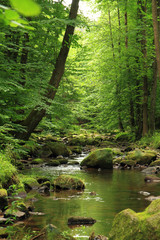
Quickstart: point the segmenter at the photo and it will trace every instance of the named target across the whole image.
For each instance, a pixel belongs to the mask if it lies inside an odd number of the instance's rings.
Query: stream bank
[[[56,148],[51,150],[51,147],[58,145],[54,139],[47,140],[49,148],[46,148],[46,139],[43,139],[43,143],[39,141],[38,152],[36,148],[32,149],[30,156],[26,159],[23,159],[19,165],[20,172],[25,176],[23,183],[31,184],[30,191],[27,195],[27,198],[30,198],[35,207],[30,217],[24,221],[26,224],[26,229],[29,228],[36,232],[43,228],[48,224],[56,225],[62,232],[69,233],[77,239],[88,239],[93,230],[98,234],[108,235],[115,215],[122,210],[128,207],[138,212],[143,210],[149,203],[140,192],[148,192],[152,195],[157,195],[159,190],[159,185],[154,186],[154,192],[148,184],[144,182],[144,176],[135,168],[123,167],[120,162],[116,162],[116,170],[90,169],[87,168],[82,170],[79,164],[89,152],[103,147],[101,145],[97,146],[92,145],[82,146],[75,146],[63,145],[63,149],[66,155],[64,156],[57,150],[55,155],[55,151]],[[70,190],[57,192],[49,188],[49,191],[45,192],[44,184],[39,190],[39,186],[35,177],[45,177],[47,181],[51,181],[62,174],[68,174],[72,176],[77,176],[85,182],[86,188],[84,191],[78,191]],[[68,218],[72,216],[73,213],[85,217],[89,213],[88,217],[92,217],[96,219],[96,223],[92,226],[70,229],[67,224]],[[122,149],[118,148],[117,143],[112,142],[107,144],[112,148],[115,158],[122,157],[121,162],[129,152],[133,154],[133,146],[132,148],[123,143]],[[61,163],[56,166],[47,164],[51,161],[57,161]],[[41,155],[36,155],[36,151],[39,154],[51,154],[50,156],[41,158]],[[79,151],[85,150],[85,153],[77,155],[75,149]],[[133,169],[133,171],[124,171],[121,169]],[[157,159],[151,153],[151,157],[154,157],[154,161]],[[137,154],[143,156],[144,148],[141,154]],[[40,151],[40,145],[42,149],[46,151]],[[66,147],[71,150],[65,151]],[[101,144],[104,145],[104,143],[101,139]],[[135,162],[135,166],[140,163]],[[36,162],[36,156],[39,160]],[[60,140],[60,144],[62,147],[62,143]],[[133,161],[137,161],[132,157]],[[89,193],[96,193],[92,195]]]

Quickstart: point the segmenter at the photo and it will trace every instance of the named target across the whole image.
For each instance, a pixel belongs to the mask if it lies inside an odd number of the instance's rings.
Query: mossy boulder
[[[81,154],[82,152],[82,147],[80,146],[69,146],[69,149],[73,152],[71,153]]]
[[[77,190],[84,189],[85,187],[85,185],[82,180],[79,179],[79,178],[67,175],[62,175],[60,176],[54,180],[54,181],[53,185],[55,189],[62,190],[77,189]]]
[[[154,201],[148,206],[144,212],[138,213],[137,213],[130,209],[123,210],[123,211],[116,215],[115,219],[114,219],[111,231],[109,235],[109,239],[112,240],[120,240],[118,239],[125,240],[133,239],[140,240],[155,240],[160,239],[160,199]]]
[[[160,159],[158,159],[156,160],[152,162],[151,162],[150,166],[160,166]]]
[[[0,208],[2,211],[8,206],[8,202],[7,197],[8,196],[7,191],[6,189],[0,189]]]
[[[92,152],[85,158],[83,160],[81,163],[81,166],[87,166],[89,168],[95,168],[108,169],[112,169],[113,167],[112,159],[113,160],[112,154],[112,150],[110,148],[106,148],[104,149],[99,149]]]
[[[21,181],[24,185],[26,192],[28,192],[33,189],[38,189],[39,185],[39,183],[38,183],[36,178],[28,176],[22,175],[21,176]]]
[[[59,166],[60,165],[60,161],[58,160],[52,160],[50,161],[45,165],[50,166]]]
[[[118,158],[113,159],[113,164],[120,164],[122,160],[125,160],[121,157],[116,157]]]
[[[128,160],[132,160],[136,161],[137,164],[141,164],[141,165],[145,164],[149,164],[154,160],[156,159],[157,153],[155,151],[147,150],[142,150],[139,149],[129,152],[126,158],[130,159]]]
[[[31,163],[32,164],[36,164],[36,165],[44,163],[44,159],[40,158],[35,158],[37,159],[33,159]]]
[[[50,157],[56,157],[62,155],[64,157],[68,157],[71,153],[70,149],[68,148],[67,147],[64,143],[60,142],[47,142],[43,145],[42,145],[38,153],[39,156],[47,158]]]
[[[123,167],[127,166],[125,167],[134,167],[136,164],[136,162],[132,160],[122,160],[120,163],[121,166]]]

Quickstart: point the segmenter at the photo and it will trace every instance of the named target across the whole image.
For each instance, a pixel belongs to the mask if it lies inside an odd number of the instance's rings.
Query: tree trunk
[[[156,0],[152,0],[152,16],[153,22],[154,38],[155,48],[156,54],[157,64],[159,79],[160,81],[160,48],[159,43],[160,45],[159,38],[159,33],[157,15],[157,2]]]
[[[57,58],[53,72],[50,80],[49,83],[51,87],[48,90],[45,96],[49,101],[46,100],[46,104],[49,105],[51,104],[51,100],[55,99],[54,98],[60,83],[62,77],[64,72],[66,60],[69,52],[69,50],[71,43],[72,37],[74,33],[75,26],[74,24],[72,25],[67,25],[63,40],[61,49]],[[16,136],[17,138],[25,140],[28,140],[31,134],[45,115],[46,113],[46,109],[43,109],[38,106],[37,106],[29,113],[28,117],[20,124],[26,128],[26,132],[21,133],[17,133]],[[72,2],[69,17],[70,20],[76,19],[78,10],[79,2],[79,0],[72,0]]]
[[[157,82],[157,64],[156,59],[153,64],[153,80],[151,92],[151,96],[150,111],[150,127],[149,131],[151,135],[154,133],[155,129],[155,119],[156,103],[156,98]]]
[[[114,49],[114,47],[113,37],[112,30],[111,17],[110,10],[108,10],[109,23],[110,31],[111,46],[112,48],[113,60],[116,66],[115,56]],[[120,131],[124,131],[123,123],[122,122],[121,114],[120,103],[117,107],[118,117],[118,126],[120,130]],[[118,103],[121,102],[120,91],[118,82],[117,77],[118,79],[117,74],[115,78],[116,80],[116,99]],[[120,28],[120,17],[119,8],[118,10],[118,14],[119,26],[119,30]],[[119,52],[120,50],[120,40],[119,42]]]

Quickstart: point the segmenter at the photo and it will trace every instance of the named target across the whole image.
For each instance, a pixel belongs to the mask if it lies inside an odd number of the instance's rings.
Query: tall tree
[[[156,55],[157,63],[159,78],[160,80],[160,49],[159,34],[158,21],[157,16],[158,18],[157,9],[157,0],[152,0],[152,15],[153,23],[154,37],[155,47]]]
[[[62,44],[58,57],[57,57],[53,72],[49,82],[50,87],[48,89],[46,94],[45,95],[46,100],[46,104],[49,105],[51,104],[51,100],[53,100],[57,91],[58,88],[65,69],[65,65],[71,43],[72,38],[74,33],[75,25],[74,21],[73,21],[71,25],[67,25]],[[46,108],[42,108],[42,107],[37,106],[29,113],[28,117],[20,124],[26,128],[26,132],[21,133],[17,133],[16,137],[21,138],[19,139],[27,140],[30,136],[31,134],[45,115],[46,113]],[[69,18],[70,20],[74,20],[76,19],[78,10],[79,2],[79,0],[72,0],[71,9],[70,8]]]

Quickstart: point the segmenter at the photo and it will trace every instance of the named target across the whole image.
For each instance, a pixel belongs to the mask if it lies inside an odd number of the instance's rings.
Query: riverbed
[[[35,194],[38,201],[34,201],[35,211],[44,213],[44,216],[31,216],[27,221],[27,225],[34,229],[41,229],[48,224],[52,224],[58,227],[62,231],[69,233],[77,239],[79,240],[88,239],[91,233],[100,234],[108,236],[115,215],[124,209],[129,208],[137,212],[143,211],[148,206],[150,202],[144,198],[147,198],[140,193],[140,191],[144,191],[156,196],[159,195],[160,189],[160,183],[144,183],[144,176],[139,170],[120,170],[116,169],[110,170],[93,170],[89,169],[85,170],[81,170],[79,165],[62,165],[57,167],[50,167],[46,166],[40,167],[33,167],[32,169],[25,171],[25,174],[36,174],[38,176],[45,176],[53,178],[62,174],[67,174],[79,177],[85,182],[86,187],[84,191],[72,191],[50,192],[49,196],[45,195]],[[92,217],[92,218],[96,219],[96,224],[89,226],[78,226],[70,228],[67,224],[67,219],[72,216]],[[81,162],[85,155],[83,154],[73,160]],[[93,195],[90,194],[94,191]]]

